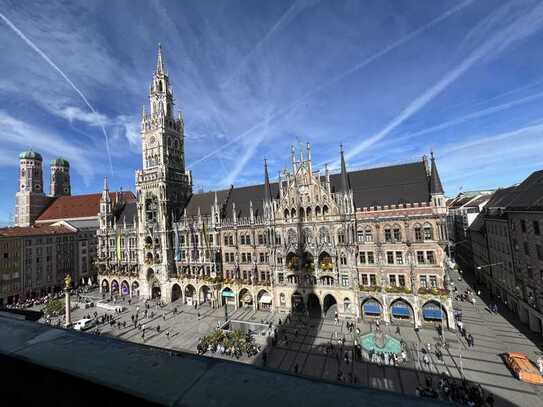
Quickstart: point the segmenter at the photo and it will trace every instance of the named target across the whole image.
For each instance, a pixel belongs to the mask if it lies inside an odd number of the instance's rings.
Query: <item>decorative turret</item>
[[[50,162],[50,195],[54,197],[71,194],[70,175],[70,166],[68,161],[60,157]]]
[[[104,177],[103,189],[100,201],[100,215],[99,213],[100,221],[100,228],[106,228],[111,225],[112,217],[112,203],[110,193],[109,194],[108,178]]]

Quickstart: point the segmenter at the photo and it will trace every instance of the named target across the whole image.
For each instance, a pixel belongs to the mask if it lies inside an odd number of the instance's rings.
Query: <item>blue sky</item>
[[[232,183],[244,185],[263,181],[263,159],[267,157],[272,175],[288,165],[290,144],[312,142],[314,165],[337,165],[340,143],[344,144],[349,168],[365,168],[416,160],[434,150],[446,192],[504,186],[523,180],[532,171],[543,168],[541,152],[543,145],[543,53],[539,52],[543,36],[543,3],[536,1],[444,1],[432,0],[358,1],[292,0],[278,1],[141,1],[41,2],[0,0],[0,195],[0,223],[7,223],[13,210],[17,185],[18,152],[31,148],[42,153],[46,162],[60,154],[72,164],[72,193],[99,192],[104,174],[109,176],[112,188],[134,189],[134,171],[141,167],[139,121],[156,60],[157,43],[162,43],[178,109],[184,113],[186,161],[193,171],[195,190],[222,188]],[[110,146],[111,168],[104,138],[108,137]]]

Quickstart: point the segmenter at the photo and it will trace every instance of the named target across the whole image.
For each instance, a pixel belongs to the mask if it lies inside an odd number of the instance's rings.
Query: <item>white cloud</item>
[[[72,168],[79,173],[84,180],[86,184],[90,183],[96,173],[95,156],[85,147],[76,145],[67,141],[43,128],[40,128],[12,117],[7,112],[0,110],[0,142],[8,148],[1,149],[0,156],[0,165],[5,164],[17,165],[17,155],[13,155],[13,149],[25,150],[31,148],[43,154],[47,154],[54,157],[59,156],[66,157],[70,162]]]

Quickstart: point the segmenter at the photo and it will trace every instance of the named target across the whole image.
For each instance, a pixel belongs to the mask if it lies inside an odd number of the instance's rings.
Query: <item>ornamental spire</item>
[[[265,159],[264,158],[265,176],[264,195],[264,201],[266,202],[270,202],[272,198],[272,196],[269,178],[267,160]]]
[[[158,51],[156,69],[156,73],[159,74],[165,74],[164,63],[164,59],[163,57],[161,44],[159,42],[158,47]]]
[[[347,193],[350,189],[350,184],[348,174],[346,169],[346,165],[344,156],[343,145],[340,145],[341,170],[341,182],[342,192]]]

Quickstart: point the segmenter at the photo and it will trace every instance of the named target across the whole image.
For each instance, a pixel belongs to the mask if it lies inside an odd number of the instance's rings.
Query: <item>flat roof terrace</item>
[[[198,406],[237,406],[243,405],[274,406],[326,406],[339,405],[343,407],[364,405],[377,407],[397,405],[408,406],[433,406],[443,402],[374,389],[336,384],[235,362],[162,349],[123,341],[110,337],[87,334],[61,328],[56,328],[27,321],[0,316],[0,364],[3,368],[2,400],[15,400],[21,405],[47,404],[50,400],[59,405],[116,405],[120,402],[135,405]]]

